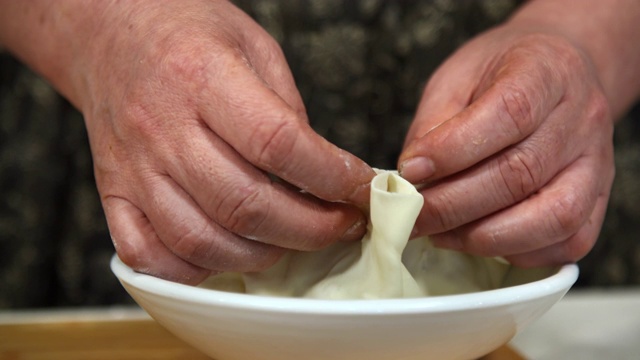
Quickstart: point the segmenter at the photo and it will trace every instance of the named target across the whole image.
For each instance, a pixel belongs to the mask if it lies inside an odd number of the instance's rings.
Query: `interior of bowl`
[[[215,290],[206,287],[206,282],[199,286],[191,286],[177,283],[135,272],[114,255],[111,262],[112,270],[119,280],[130,287],[159,296],[186,302],[238,308],[246,308],[281,311],[283,308],[290,312],[370,314],[391,313],[439,312],[496,306],[525,301],[565,292],[574,284],[578,276],[578,267],[574,264],[551,268],[523,269],[513,267],[506,278],[502,287],[497,289],[457,295],[436,296],[420,298],[364,300],[325,300],[260,296]]]

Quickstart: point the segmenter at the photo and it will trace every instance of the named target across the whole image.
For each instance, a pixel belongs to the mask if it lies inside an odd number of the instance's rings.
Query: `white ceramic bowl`
[[[111,262],[112,270],[135,301],[163,326],[180,338],[206,354],[218,360],[317,360],[338,359],[361,360],[383,360],[474,359],[484,355],[506,343],[524,327],[540,316],[562,298],[578,277],[578,266],[568,265],[555,269],[513,270],[504,288],[468,294],[410,299],[366,300],[323,300],[267,297],[226,292],[179,284],[135,272],[114,256]]]

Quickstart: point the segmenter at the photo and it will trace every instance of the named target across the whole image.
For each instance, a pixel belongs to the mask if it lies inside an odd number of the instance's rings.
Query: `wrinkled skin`
[[[316,250],[340,239],[355,240],[363,235],[367,221],[358,207],[346,203],[364,206],[368,199],[368,185],[374,172],[359,159],[335,147],[313,132],[307,123],[304,107],[280,48],[272,38],[246,15],[226,1],[191,1],[178,2],[128,3],[107,8],[102,20],[110,25],[92,45],[85,65],[87,90],[81,101],[86,120],[95,166],[96,179],[114,244],[123,261],[139,271],[186,283],[197,283],[214,271],[257,271],[272,265],[286,249]],[[283,180],[276,182],[270,173]]]
[[[0,0],[0,42],[52,82],[85,116],[95,167],[96,181],[116,249],[121,259],[135,270],[194,285],[218,270],[255,271],[270,267],[286,249],[317,250],[339,240],[357,240],[364,234],[366,221],[361,209],[367,207],[369,183],[374,174],[368,165],[324,140],[309,127],[303,104],[279,46],[261,27],[229,2],[222,0],[144,1],[67,0],[59,1],[34,0],[27,2]],[[427,84],[398,163],[401,175],[420,186],[426,201],[413,235],[430,234],[437,245],[486,256],[503,256],[516,265],[533,266],[565,263],[581,259],[593,246],[602,223],[614,173],[612,141],[613,121],[640,95],[640,51],[627,40],[640,37],[640,7],[636,0],[586,1],[579,7],[569,0],[529,0],[515,18],[465,44],[442,65]]]
[[[513,263],[524,267],[567,263],[585,256],[595,243],[603,221],[614,175],[612,134],[613,124],[608,105],[591,60],[586,53],[561,36],[530,31],[508,24],[482,35],[460,49],[435,73],[426,88],[399,163],[403,176],[416,183],[423,183],[424,207],[417,224],[418,234],[430,234],[437,245],[484,256],[504,256]]]

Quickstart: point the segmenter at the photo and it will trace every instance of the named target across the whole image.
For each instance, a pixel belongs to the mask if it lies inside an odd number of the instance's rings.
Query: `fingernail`
[[[431,159],[424,157],[415,157],[409,159],[402,162],[399,168],[399,172],[401,176],[407,180],[412,183],[419,183],[423,182],[435,173],[435,165]]]
[[[350,227],[343,235],[340,241],[354,241],[362,239],[366,231],[366,221],[362,217]]]
[[[453,234],[449,233],[442,233],[444,234],[433,235],[429,237],[430,240],[435,247],[453,250],[463,250],[463,245],[461,239]]]

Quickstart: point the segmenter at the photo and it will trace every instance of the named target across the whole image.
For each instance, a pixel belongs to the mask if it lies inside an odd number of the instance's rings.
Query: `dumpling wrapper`
[[[326,299],[361,299],[406,298],[462,293],[486,290],[499,287],[510,265],[491,258],[482,258],[433,247],[426,236],[409,241],[410,234],[423,204],[423,198],[413,185],[391,171],[380,171],[371,182],[370,220],[367,231],[361,242],[338,242],[320,251],[310,252],[290,251],[276,264],[262,273],[226,274],[213,277],[205,286],[220,289],[261,295]]]

